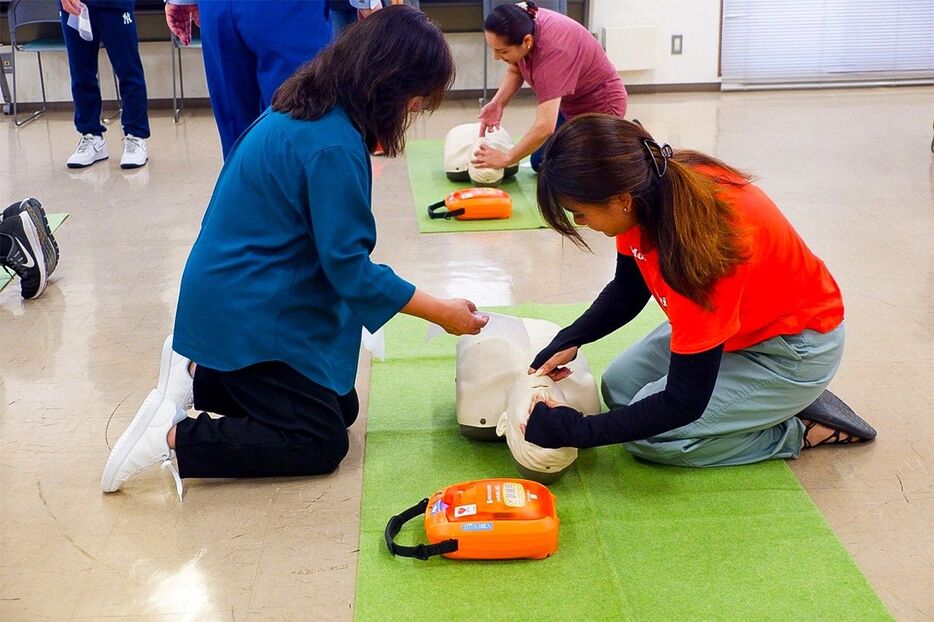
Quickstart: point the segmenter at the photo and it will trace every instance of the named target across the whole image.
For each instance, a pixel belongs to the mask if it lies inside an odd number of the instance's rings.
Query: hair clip
[[[515,4],[520,8],[526,12],[533,20],[535,19],[538,11],[538,7],[532,2],[524,2],[526,1]]]
[[[667,143],[661,145],[654,140],[645,138],[642,142],[646,150],[650,156],[654,167],[659,178],[663,177],[666,173],[668,168],[668,161],[673,155],[673,150]],[[650,145],[654,145],[661,155],[662,159],[662,164],[660,168],[657,158]]]

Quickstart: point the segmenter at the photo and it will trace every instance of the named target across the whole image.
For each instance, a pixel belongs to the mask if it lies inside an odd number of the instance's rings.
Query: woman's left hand
[[[529,407],[530,416],[532,411],[538,403],[543,403],[549,408],[554,408],[567,405],[559,402],[558,402],[551,398],[548,394],[540,393],[533,398]],[[522,423],[518,426],[524,437],[527,423]]]
[[[481,144],[478,149],[474,154],[473,164],[480,168],[504,169],[511,164],[506,154],[486,144]]]

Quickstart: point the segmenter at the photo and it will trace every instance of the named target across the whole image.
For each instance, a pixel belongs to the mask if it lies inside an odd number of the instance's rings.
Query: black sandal
[[[805,424],[804,442],[803,449],[817,447],[824,445],[843,444],[847,444],[865,442],[872,439],[864,439],[841,430],[835,430],[828,436],[822,440],[816,443],[812,443],[808,437],[811,430],[820,424],[815,421],[802,420]]]
[[[814,402],[797,415],[805,424],[804,448],[833,444],[846,444],[871,441],[875,438],[877,434],[875,429],[855,413],[851,408],[838,397],[826,389]],[[832,434],[819,442],[813,443],[808,440],[807,435],[817,423],[833,430]]]

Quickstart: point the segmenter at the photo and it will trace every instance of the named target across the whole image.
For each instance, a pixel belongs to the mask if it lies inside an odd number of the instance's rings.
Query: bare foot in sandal
[[[836,430],[816,422],[802,418],[801,420],[805,427],[805,431],[803,444],[803,448],[811,448],[826,445],[859,443],[867,440],[840,430]]]

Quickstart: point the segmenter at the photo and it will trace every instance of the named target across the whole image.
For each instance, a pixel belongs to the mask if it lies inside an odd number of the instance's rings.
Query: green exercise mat
[[[428,218],[427,206],[441,200],[455,190],[472,187],[469,182],[457,183],[448,180],[443,170],[443,140],[414,140],[407,143],[405,154],[416,211],[419,231],[423,233],[512,230],[541,228],[546,226],[539,213],[536,200],[536,174],[527,166],[520,166],[517,175],[498,186],[510,194],[513,202],[513,214],[509,219],[465,221]]]
[[[357,621],[418,620],[483,621],[658,620],[887,620],[891,617],[786,464],[780,460],[740,467],[696,469],[663,466],[636,461],[620,446],[583,450],[569,474],[552,486],[561,522],[558,552],[547,560],[489,562],[392,558],[382,536],[388,519],[446,485],[473,479],[517,475],[505,444],[469,441],[459,434],[454,412],[455,339],[446,335],[425,343],[425,323],[400,315],[387,328],[387,361],[373,363],[365,457],[356,611]],[[654,305],[621,331],[584,349],[595,373],[605,368],[615,355],[659,323],[663,316]],[[567,324],[584,309],[580,305],[510,307],[499,311]],[[411,545],[425,540],[420,518],[405,525],[396,542]]]
[[[55,213],[46,215],[51,229],[54,233],[68,217],[69,213]],[[6,270],[0,269],[0,292],[11,282],[12,278]]]

